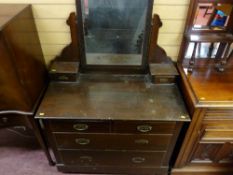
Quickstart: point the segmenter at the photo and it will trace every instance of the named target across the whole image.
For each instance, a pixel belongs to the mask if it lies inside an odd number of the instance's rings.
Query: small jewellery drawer
[[[85,132],[83,133],[89,132],[106,133],[110,132],[110,126],[109,122],[101,121],[96,122],[94,121],[90,121],[72,120],[49,120],[49,124],[52,132]]]
[[[119,135],[115,134],[71,134],[73,133],[68,134],[56,133],[55,136],[58,148],[63,149],[91,149],[124,150],[150,150],[163,151],[167,150],[167,148],[169,144],[172,137],[173,136],[168,134],[160,135],[156,134],[152,135],[137,135],[123,134]]]
[[[137,152],[115,151],[88,151],[80,150],[82,151],[76,150],[77,151],[71,150],[61,150],[60,153],[65,165],[69,165],[90,166],[120,166],[124,167],[128,166],[133,167],[157,167],[161,166],[161,163],[165,154],[165,152]]]
[[[6,115],[7,116],[3,115],[5,116],[0,116],[0,127],[4,127],[15,126],[22,125],[26,125],[26,118],[25,116],[15,115],[10,116]]]
[[[175,129],[176,122],[146,122],[140,121],[142,122],[134,121],[114,121],[113,124],[112,128],[112,132],[121,133],[135,133],[140,134],[138,133],[145,134],[152,134],[156,133],[163,134],[172,134]]]

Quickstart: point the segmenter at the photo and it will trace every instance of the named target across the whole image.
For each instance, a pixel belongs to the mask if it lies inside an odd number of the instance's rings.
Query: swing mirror
[[[142,66],[143,62],[145,62],[148,42],[148,36],[152,13],[153,0],[77,0],[77,7],[79,14],[78,21],[81,22],[81,36],[84,47],[82,49],[82,60],[85,65],[104,65],[119,66],[123,65],[132,66]]]

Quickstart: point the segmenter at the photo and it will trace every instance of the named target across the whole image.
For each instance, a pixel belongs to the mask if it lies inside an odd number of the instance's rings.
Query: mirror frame
[[[135,70],[141,73],[145,72],[145,71],[148,66],[148,60],[149,60],[148,56],[149,50],[149,46],[151,30],[151,26],[153,10],[154,0],[147,0],[148,2],[146,19],[145,32],[143,44],[142,54],[142,61],[141,65],[100,65],[102,64],[96,65],[90,65],[86,63],[86,54],[85,47],[83,23],[82,14],[81,0],[76,0],[77,21],[77,27],[79,31],[77,35],[78,35],[78,42],[80,45],[80,61],[81,71],[106,71],[106,72],[115,70],[118,71],[122,70],[128,72],[126,73],[130,73]]]

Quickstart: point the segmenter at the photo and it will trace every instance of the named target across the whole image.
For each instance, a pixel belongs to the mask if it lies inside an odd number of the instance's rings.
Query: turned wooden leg
[[[208,58],[212,58],[211,57],[213,53],[214,47],[214,43],[210,43],[210,45],[208,53]]]
[[[194,67],[196,54],[197,44],[197,42],[194,42],[194,47],[193,52],[191,58],[191,60],[189,62],[188,72],[192,72]]]
[[[226,46],[225,52],[224,53],[223,58],[220,59],[220,62],[218,68],[219,71],[222,72],[225,70],[225,66],[227,62],[228,58],[228,54],[230,49],[231,43],[227,43]]]

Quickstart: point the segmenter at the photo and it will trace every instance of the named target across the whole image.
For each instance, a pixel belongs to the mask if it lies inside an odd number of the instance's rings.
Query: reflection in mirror
[[[193,26],[193,30],[224,30],[226,27],[229,21],[229,19],[232,9],[232,4],[222,3],[198,3],[194,20]]]
[[[229,46],[224,43],[218,42],[211,43],[209,42],[201,42],[197,43],[193,42],[189,42],[188,45],[185,55],[185,59],[187,59],[189,60],[193,58],[198,59],[209,59],[213,58],[222,59],[224,56],[229,57],[233,50],[233,44],[230,44]],[[227,50],[227,46],[229,47]]]
[[[86,64],[97,65],[95,64],[108,65],[141,65],[142,61],[144,44],[143,45],[146,22],[148,3],[149,0],[87,0],[81,0],[82,10],[82,14],[84,29],[85,50],[86,54]]]

